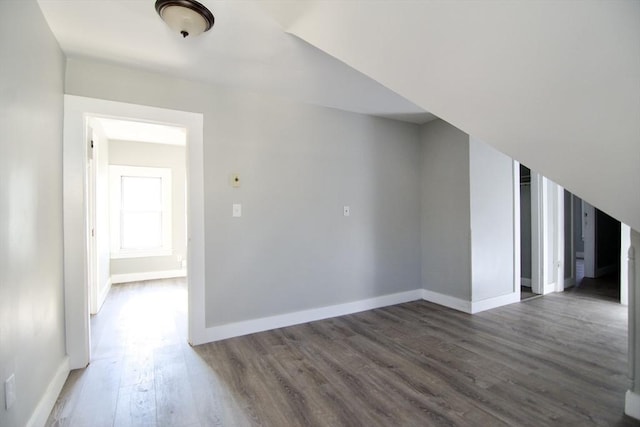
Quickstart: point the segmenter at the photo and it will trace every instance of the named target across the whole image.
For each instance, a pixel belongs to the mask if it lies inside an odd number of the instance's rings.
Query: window
[[[118,258],[171,255],[171,170],[167,168],[158,168],[111,165],[110,170],[111,216],[111,258]]]

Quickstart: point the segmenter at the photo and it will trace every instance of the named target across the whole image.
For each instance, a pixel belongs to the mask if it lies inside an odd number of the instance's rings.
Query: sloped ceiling
[[[618,219],[640,231],[640,3],[636,0],[562,2],[488,1],[307,1],[287,0],[201,1],[216,14],[216,25],[208,34],[187,41],[171,33],[155,13],[152,0],[37,0],[66,56],[91,58],[207,82],[275,94],[314,104],[422,123],[434,117],[427,110],[493,146],[553,180]]]
[[[187,79],[278,95],[296,100],[360,113],[376,115],[417,123],[423,123],[434,118],[429,113],[368,77],[296,37],[286,34],[275,20],[258,6],[259,1],[223,1],[199,0],[215,14],[216,23],[210,31],[198,37],[183,39],[177,34],[172,33],[156,13],[153,0],[38,0],[41,10],[65,54],[69,57],[83,57],[177,76]]]
[[[342,61],[466,132],[483,140],[542,174],[635,229],[640,231],[640,2],[633,0],[563,2],[553,1],[453,1],[352,1],[347,2],[329,1],[263,1],[260,5],[279,21],[284,29]]]

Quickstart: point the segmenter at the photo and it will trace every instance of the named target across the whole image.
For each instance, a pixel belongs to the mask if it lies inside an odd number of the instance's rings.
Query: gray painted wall
[[[4,387],[0,386],[0,426],[21,427],[26,424],[55,374],[65,359],[63,288],[62,181],[62,145],[64,58],[36,2],[30,1],[0,1],[0,132],[0,252],[0,385],[15,372],[17,403],[9,410],[5,409]]]
[[[210,326],[369,298],[418,288],[420,281],[420,152],[419,126],[287,101],[279,98],[202,84],[114,66],[71,59],[67,62],[66,92],[70,94],[204,113],[206,304],[206,324]],[[242,186],[236,189],[229,185],[230,173],[240,173]],[[231,218],[232,203],[242,203],[243,217]],[[351,217],[342,217],[343,205],[351,206]]]
[[[167,256],[111,259],[111,274],[126,274],[181,269],[181,264],[177,258],[186,259],[186,221],[185,210],[186,160],[185,147],[171,145],[126,141],[111,140],[108,142],[109,160],[110,165],[120,165],[170,168],[172,175],[172,243],[173,255]]]
[[[514,200],[514,183],[513,160],[487,144],[472,137],[469,144],[470,203],[472,239],[471,253],[472,261],[472,301],[479,301],[512,293],[514,289],[514,214],[513,210]]]
[[[435,292],[470,301],[471,297],[470,221],[469,152],[469,136],[460,130],[441,120],[435,120],[422,126],[421,133],[422,149],[422,281],[424,289]]]
[[[422,125],[422,276],[424,289],[468,301],[478,301],[511,293],[514,289],[513,264],[514,225],[513,212],[514,192],[513,160],[488,145],[467,135],[441,119]]]

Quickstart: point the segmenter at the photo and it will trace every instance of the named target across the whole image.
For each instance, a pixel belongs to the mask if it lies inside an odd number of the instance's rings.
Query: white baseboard
[[[532,287],[532,280],[529,278],[521,278],[521,286],[530,287],[528,288]]]
[[[156,280],[160,279],[182,277],[186,277],[186,269],[177,269],[175,270],[171,270],[157,271],[137,273],[123,274],[115,274],[111,275],[111,283],[116,284],[121,283],[125,283],[148,280]]]
[[[26,425],[28,427],[41,427],[45,425],[50,413],[54,406],[57,399],[70,372],[69,361],[69,357],[66,355],[62,362],[59,366],[32,414]]]
[[[468,301],[447,295],[423,289],[409,291],[386,295],[358,301],[278,315],[215,326],[192,331],[191,338],[191,345],[197,345],[260,332],[335,317],[346,315],[382,307],[404,303],[421,299],[466,313],[472,314],[520,301],[519,291],[509,294],[474,302]]]
[[[624,410],[625,414],[633,418],[640,420],[640,395],[628,389],[625,396],[625,408]]]
[[[473,314],[510,304],[520,301],[520,297],[519,292],[514,292],[509,294],[478,301],[468,301],[454,297],[427,290],[423,290],[423,299],[427,301],[431,302],[466,313]]]
[[[423,289],[422,292],[422,299],[440,305],[460,311],[467,313],[471,313],[471,302],[461,299],[429,290]]]
[[[196,345],[259,332],[340,316],[392,305],[399,304],[422,299],[422,289],[397,293],[346,303],[329,306],[262,318],[238,322],[206,328],[200,333],[194,334],[191,344]]]
[[[471,302],[471,309],[470,313],[473,314],[495,308],[521,301],[519,292],[513,292],[505,295],[494,297],[479,301],[475,301]]]

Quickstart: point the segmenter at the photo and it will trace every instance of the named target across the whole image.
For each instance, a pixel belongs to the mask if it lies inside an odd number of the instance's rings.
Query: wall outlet
[[[343,215],[346,217],[350,216],[350,207],[348,206],[344,206],[343,209]]]
[[[16,399],[15,380],[15,374],[11,374],[5,382],[5,407],[8,411],[15,403]]]

